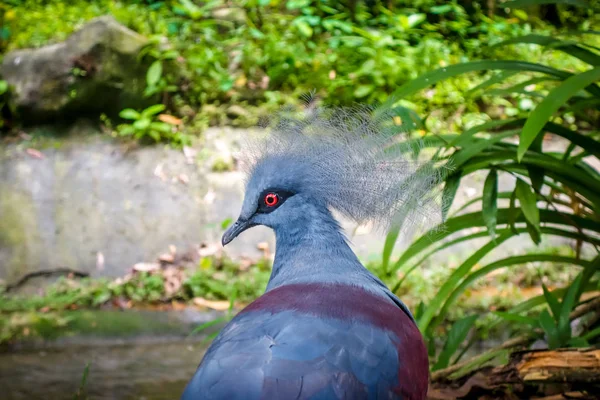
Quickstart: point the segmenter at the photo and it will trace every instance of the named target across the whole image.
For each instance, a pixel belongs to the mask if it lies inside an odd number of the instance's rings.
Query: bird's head
[[[244,201],[239,218],[223,235],[222,242],[225,246],[246,229],[258,225],[264,225],[277,231],[288,226],[297,228],[316,215],[328,215],[330,209],[334,209],[346,217],[360,224],[371,221],[384,228],[390,225],[400,210],[412,221],[430,215],[430,209],[435,200],[432,189],[438,182],[439,174],[434,173],[432,167],[416,161],[409,147],[401,144],[397,129],[390,136],[389,129],[383,129],[381,117],[375,120],[367,109],[339,109],[324,115],[314,116],[308,120],[288,119],[278,121],[267,138],[245,146],[249,168]]]
[[[309,191],[303,190],[302,175],[293,168],[303,164],[302,160],[297,159],[293,161],[282,157],[270,157],[255,165],[249,177],[242,207],[239,218],[223,235],[222,244],[226,245],[242,232],[251,227],[258,225],[263,225],[275,229],[283,225],[292,224],[306,215],[307,209],[315,207],[320,201],[316,198],[311,198]]]

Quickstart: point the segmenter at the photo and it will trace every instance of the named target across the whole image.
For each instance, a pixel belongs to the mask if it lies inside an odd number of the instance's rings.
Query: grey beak
[[[222,245],[224,246],[231,242],[235,238],[241,233],[247,229],[255,225],[250,220],[238,219],[233,225],[228,228],[222,237]]]

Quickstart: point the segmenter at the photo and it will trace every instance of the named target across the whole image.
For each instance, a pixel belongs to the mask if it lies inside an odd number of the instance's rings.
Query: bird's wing
[[[393,389],[398,387],[398,358],[394,335],[368,323],[318,317],[293,311],[283,311],[274,313],[255,311],[239,315],[225,329],[211,347],[183,395],[182,400],[213,399],[243,400],[262,399],[397,399]]]

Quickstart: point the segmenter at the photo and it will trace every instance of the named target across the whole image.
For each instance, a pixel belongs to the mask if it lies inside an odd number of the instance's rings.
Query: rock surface
[[[6,54],[0,69],[0,74],[8,83],[11,88],[11,105],[22,115],[25,122],[31,122],[41,119],[59,119],[83,113],[105,112],[106,113],[117,112],[124,108],[144,105],[148,100],[143,98],[146,68],[136,58],[140,49],[147,43],[146,38],[117,23],[112,17],[105,16],[94,19],[69,37],[66,41],[36,49],[17,50]]]
[[[183,151],[160,145],[130,148],[103,135],[93,125],[80,123],[67,129],[58,127],[26,129],[34,137],[54,138],[16,144],[0,144],[0,278],[10,283],[29,272],[60,268],[67,268],[88,272],[95,276],[123,276],[135,263],[152,262],[174,245],[178,255],[203,242],[220,251],[221,221],[239,216],[244,190],[243,175],[239,172],[212,172],[215,157],[231,157],[241,137],[250,134],[247,130],[220,128],[211,128],[204,132],[202,141]],[[380,260],[384,239],[382,234],[347,222],[342,222],[354,248],[361,259]],[[233,258],[243,255],[257,257],[263,253],[256,247],[261,243],[267,242],[270,252],[274,251],[274,235],[268,228],[256,227],[242,234],[224,250]],[[486,242],[488,237],[446,250],[437,255],[440,265],[453,266]],[[462,179],[456,202],[461,203],[476,196],[483,184],[485,176],[475,174]],[[496,253],[499,258],[534,247],[527,237],[519,237],[504,244],[506,251]],[[514,188],[514,181],[504,174],[500,178],[501,190]],[[558,245],[560,241],[549,241],[545,245]],[[423,269],[420,273],[429,274],[434,270]]]

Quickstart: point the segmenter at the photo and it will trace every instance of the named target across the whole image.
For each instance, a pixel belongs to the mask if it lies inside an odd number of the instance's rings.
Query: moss
[[[40,238],[37,226],[34,203],[30,197],[12,188],[7,184],[0,181],[0,245],[8,250],[9,255],[3,266],[4,274],[7,279],[13,279],[21,276],[29,270],[30,266],[38,264],[37,254],[29,251],[28,243],[37,240]]]

